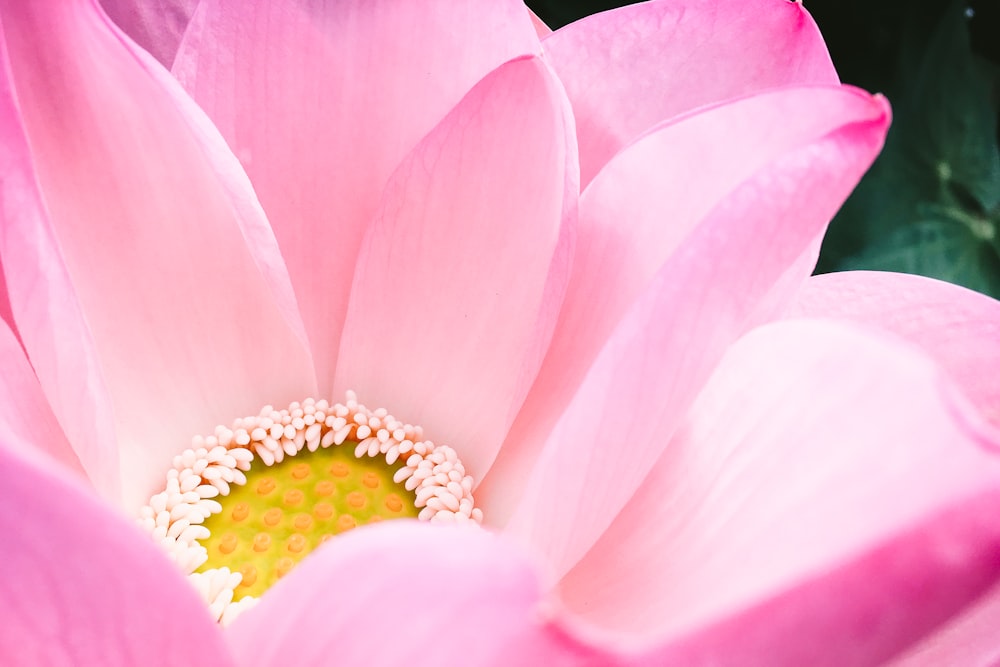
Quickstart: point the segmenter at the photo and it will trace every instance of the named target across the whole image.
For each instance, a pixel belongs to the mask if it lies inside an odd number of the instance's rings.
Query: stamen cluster
[[[167,472],[165,488],[140,509],[140,522],[199,590],[216,619],[225,624],[256,601],[248,595],[234,602],[232,594],[241,581],[241,574],[225,567],[196,572],[208,559],[208,552],[201,542],[211,536],[204,520],[223,511],[216,497],[229,495],[231,485],[244,486],[255,457],[268,467],[305,450],[311,452],[353,441],[355,458],[382,456],[389,467],[403,462],[392,479],[414,494],[414,507],[419,508],[418,519],[438,523],[481,524],[482,511],[474,505],[472,477],[467,474],[454,449],[423,439],[423,428],[395,420],[384,408],[369,411],[350,390],[343,404],[308,398],[279,411],[267,405],[257,415],[236,419],[230,427],[216,426],[213,436],[194,436],[191,447],[174,458],[173,467]]]

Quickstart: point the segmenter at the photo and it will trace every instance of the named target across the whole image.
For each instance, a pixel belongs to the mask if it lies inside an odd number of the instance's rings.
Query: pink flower
[[[839,84],[820,36],[802,5],[776,0],[656,2],[598,15],[550,35],[520,5],[506,0],[104,3],[147,53],[118,31],[92,0],[0,1],[0,194],[1,440],[0,663],[21,665],[618,664],[989,664],[1000,652],[992,634],[1000,608],[1000,436],[1000,303],[955,287],[899,275],[847,274],[808,278],[826,223],[879,151],[890,116],[885,100]],[[401,521],[355,531],[320,548],[223,631],[179,572],[119,511],[134,516],[191,436],[269,405],[352,388],[456,448],[480,484],[475,493],[490,530],[438,529]]]

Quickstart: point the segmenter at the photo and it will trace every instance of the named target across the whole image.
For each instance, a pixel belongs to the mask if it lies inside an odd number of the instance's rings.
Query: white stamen
[[[242,580],[242,574],[223,568],[194,572],[208,561],[207,549],[199,543],[211,535],[203,523],[209,516],[222,513],[222,505],[212,498],[230,493],[230,485],[244,486],[255,455],[265,467],[280,463],[286,456],[293,457],[306,448],[311,452],[353,440],[358,442],[353,453],[357,459],[382,455],[390,467],[405,459],[405,464],[394,473],[393,481],[414,493],[414,506],[421,509],[417,519],[439,523],[481,524],[483,512],[474,506],[472,477],[467,475],[454,449],[423,439],[423,428],[395,420],[384,408],[371,411],[358,402],[356,393],[348,390],[344,404],[308,399],[281,411],[265,405],[257,415],[234,420],[231,427],[217,426],[213,435],[192,437],[192,446],[173,458],[173,468],[167,472],[165,490],[152,496],[147,505],[139,509],[139,523],[187,575],[218,622],[226,625],[258,601],[249,595],[233,602],[234,591]]]
[[[394,464],[398,458],[399,452],[398,446],[394,445],[387,449],[386,454],[386,463],[390,466]]]

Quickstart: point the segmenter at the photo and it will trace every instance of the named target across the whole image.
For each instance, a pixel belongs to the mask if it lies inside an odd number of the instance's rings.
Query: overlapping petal
[[[90,342],[111,402],[124,477],[123,493],[135,504],[192,434],[211,430],[222,415],[246,414],[268,401],[293,400],[315,388],[294,299],[274,238],[242,170],[207,119],[148,55],[120,39],[94,4],[81,0],[54,3],[3,2],[0,6],[18,115],[4,123],[9,132],[21,119],[26,142],[8,149],[24,195],[37,177],[39,200],[34,208],[13,208],[15,218],[33,214],[42,219],[5,221],[4,261],[11,299],[27,299],[32,288],[46,299],[49,313],[83,314],[70,332],[86,350]],[[50,356],[77,351],[72,345],[35,345],[30,339],[38,330],[21,324],[20,303],[11,303],[30,358],[45,369],[57,366]],[[59,396],[65,390],[59,370],[38,374],[47,395]],[[39,272],[33,260],[55,275],[53,293],[31,283]],[[69,385],[78,391],[82,382],[96,382],[92,367],[83,379],[71,369]],[[64,303],[76,298],[79,310]]]
[[[529,467],[551,429],[620,319],[663,264],[675,253],[698,256],[714,251],[713,262],[750,267],[772,250],[770,237],[745,236],[745,245],[730,244],[725,259],[718,248],[707,249],[714,237],[725,239],[729,226],[747,231],[753,220],[778,213],[761,208],[746,218],[739,215],[715,223],[716,231],[698,236],[695,232],[712,209],[746,179],[759,178],[761,200],[784,198],[785,181],[799,178],[797,171],[782,174],[776,164],[792,152],[823,144],[828,135],[851,124],[883,119],[868,128],[872,138],[881,137],[887,112],[883,101],[854,89],[834,87],[787,88],[720,105],[659,127],[615,157],[583,193],[571,278],[552,341],[530,394],[480,494],[491,504],[494,521],[502,514],[495,506],[499,498],[510,498],[523,470]],[[821,235],[833,208],[813,208],[811,196],[801,197],[802,210],[785,212],[784,223],[795,228],[794,234],[777,233],[776,240],[800,253]],[[838,184],[816,172],[806,186],[844,199],[877,152],[877,142],[856,154],[856,162],[832,160],[814,167],[839,175]],[[811,272],[812,264],[786,262],[793,275],[774,278],[795,284]],[[709,288],[717,276],[705,273],[705,285],[683,278],[690,293]],[[744,288],[742,278],[734,273],[734,300]],[[683,279],[677,274],[664,280],[676,284]]]
[[[165,66],[170,68],[189,22],[200,0],[151,0],[147,2],[138,2],[134,0],[100,0],[101,4],[111,19],[135,41]]]
[[[223,133],[248,172],[275,231],[297,293],[318,374],[320,391],[329,394],[357,256],[366,227],[378,208],[382,189],[401,160],[481,78],[508,59],[539,52],[538,41],[524,6],[517,0],[417,0],[402,3],[390,0],[306,0],[248,3],[241,0],[203,0],[194,16],[172,70]]]
[[[9,304],[12,327],[30,358],[32,369],[59,424],[96,489],[108,499],[120,498],[119,455],[110,403],[93,340],[81,309],[40,193],[13,86],[5,36],[0,47],[3,58],[0,81],[0,167],[4,175],[0,182],[2,222],[0,226],[0,260],[7,275],[3,299]],[[8,422],[21,418],[9,403],[0,408]],[[14,393],[23,390],[12,384]]]
[[[616,659],[579,641],[548,617],[536,566],[508,542],[485,531],[427,526],[402,521],[363,529],[323,547],[269,591],[252,613],[241,615],[227,635],[240,666],[270,666],[283,662],[309,667],[338,663],[348,665],[432,667],[438,665],[614,665]]]
[[[59,665],[100,665],[110,667],[174,667],[178,666],[226,667],[232,664],[218,629],[192,587],[151,541],[82,486],[65,477],[52,460],[15,454],[6,435],[0,445],[0,481],[6,500],[0,504],[0,558],[5,572],[0,581],[0,664],[24,667]]]
[[[660,121],[705,105],[775,87],[806,84],[835,84],[839,81],[816,25],[801,4],[778,0],[753,0],[733,3],[704,0],[661,0],[638,3],[588,17],[558,30],[544,41],[544,52],[568,90],[578,124],[582,185],[586,185],[617,151]]]
[[[524,367],[540,336],[547,339],[549,332],[537,330],[536,321],[556,308],[545,300],[545,286],[562,229],[573,222],[576,206],[576,157],[572,141],[572,120],[559,84],[540,60],[532,58],[509,62],[484,79],[401,165],[388,184],[380,210],[362,245],[339,355],[336,390],[356,389],[367,402],[393,406],[394,413],[412,423],[420,423],[434,439],[461,449],[463,462],[474,474],[485,470],[499,447],[537,369]]]
[[[1000,522],[994,508],[1000,496],[1000,454],[987,448],[987,425],[958,420],[939,368],[918,350],[843,324],[802,320],[769,325],[753,331],[732,348],[637,493],[591,551],[561,583],[563,597],[573,609],[595,621],[623,632],[674,638],[679,643],[660,654],[683,664],[879,664],[957,612],[1000,578]]]
[[[789,153],[772,163],[767,171],[744,181],[709,213],[681,248],[674,252],[650,285],[622,319],[548,437],[507,529],[539,547],[560,575],[573,565],[605,530],[657,458],[725,349],[743,334],[761,299],[819,234],[881,146],[888,119],[884,102],[874,99],[870,115],[857,118],[811,144]]]
[[[925,667],[931,665],[961,665],[965,667],[993,667],[1000,663],[1000,644],[997,640],[996,630],[1000,625],[1000,584],[996,585],[979,600],[936,631],[890,663],[891,667]]]
[[[788,313],[790,317],[827,317],[855,321],[899,335],[920,347],[946,369],[984,417],[1000,427],[1000,302],[977,292],[925,277],[885,272],[853,271],[815,276],[804,283]]]
[[[650,2],[605,14],[551,34],[516,0],[101,1],[158,62],[121,36],[90,0],[32,3],[0,0],[3,57],[0,81],[0,291],[0,318],[16,323],[15,335],[0,323],[1,419],[23,452],[0,449],[0,479],[11,493],[33,499],[27,516],[0,508],[0,528],[19,531],[0,551],[25,577],[0,580],[12,608],[0,611],[0,660],[53,661],[153,664],[130,638],[148,635],[162,664],[229,664],[225,646],[175,574],[104,507],[84,497],[35,447],[77,468],[117,498],[117,469],[126,470],[130,505],[191,435],[266,404],[351,388],[458,449],[475,476],[489,468],[544,358],[544,370],[478,496],[502,536],[401,523],[362,530],[323,546],[238,620],[227,638],[239,664],[628,664],[554,621],[553,590],[505,537],[526,541],[562,579],[556,588],[577,614],[646,644],[635,663],[873,664],[891,657],[964,610],[911,655],[989,657],[982,629],[995,618],[1000,540],[998,446],[980,413],[996,419],[1000,388],[975,370],[996,365],[997,303],[900,278],[806,279],[826,222],[879,150],[889,118],[885,100],[840,87],[814,24],[800,4],[779,0]],[[789,307],[793,312],[861,321],[903,336],[919,346],[830,323],[787,322],[744,333]],[[924,326],[928,306],[946,314],[954,339]],[[974,411],[918,347],[929,353],[974,399]],[[575,225],[580,159],[587,187]],[[116,550],[127,562],[103,590]],[[59,570],[65,553],[93,563]],[[168,64],[206,114],[159,65]],[[72,521],[76,506],[101,525]],[[962,640],[976,643],[975,653],[952,653]],[[137,604],[163,603],[144,617]],[[63,529],[42,554],[53,525]],[[861,303],[837,308],[844,293]],[[180,633],[185,645],[159,644]]]
[[[78,456],[61,430],[57,421],[19,342],[5,323],[0,322],[0,377],[4,378],[0,386],[0,430],[10,442],[37,447],[67,469],[87,478]],[[115,467],[117,462],[112,456],[109,461],[88,461],[91,469],[102,464]],[[95,470],[95,477],[115,477],[117,469],[105,474]]]

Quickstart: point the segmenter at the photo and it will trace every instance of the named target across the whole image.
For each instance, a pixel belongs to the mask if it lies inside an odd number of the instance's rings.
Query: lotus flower
[[[964,290],[917,277],[864,273],[808,278],[826,223],[879,151],[890,117],[884,99],[839,84],[816,26],[800,4],[776,0],[652,2],[597,15],[551,34],[518,3],[505,0],[105,1],[119,28],[93,0],[0,1],[3,64],[0,109],[2,451],[0,663],[14,665],[766,664],[771,665],[988,664],[999,656],[994,629],[1000,612],[999,303]],[[224,630],[158,546],[132,524],[190,437],[268,405],[341,394],[350,388],[454,447],[473,476],[486,530],[396,521],[345,533],[317,549]]]

